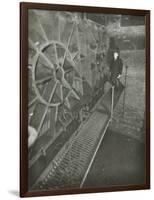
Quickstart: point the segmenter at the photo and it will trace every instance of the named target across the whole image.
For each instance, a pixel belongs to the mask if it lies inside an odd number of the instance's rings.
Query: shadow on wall
[[[11,191],[7,191],[14,196],[19,197],[19,191],[15,190],[9,190]]]

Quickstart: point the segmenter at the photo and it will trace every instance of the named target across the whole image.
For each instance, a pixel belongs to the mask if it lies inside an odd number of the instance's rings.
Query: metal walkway
[[[63,188],[78,187],[76,188],[82,187],[87,176],[96,154],[98,150],[100,144],[103,138],[112,116],[110,115],[112,114],[111,109],[115,107],[121,95],[124,88],[122,84],[121,84],[118,90],[114,90],[114,96],[111,88],[107,94],[102,97],[101,98],[94,111],[89,118],[85,123],[83,121],[82,125],[74,136],[61,150],[57,155],[50,163],[37,180],[33,186],[32,190],[42,189],[42,190]],[[112,97],[113,94],[113,99]]]

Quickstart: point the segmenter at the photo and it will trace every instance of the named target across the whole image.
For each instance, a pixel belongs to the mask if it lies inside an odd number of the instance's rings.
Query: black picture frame
[[[20,196],[23,197],[43,196],[54,195],[75,194],[86,193],[107,192],[116,191],[137,190],[146,189],[150,189],[150,11],[148,10],[127,9],[117,8],[109,8],[97,7],[83,6],[61,5],[54,4],[36,3],[29,3],[21,2],[20,5]],[[146,24],[146,36],[145,40],[146,59],[145,64],[146,62],[146,124],[146,180],[145,184],[141,185],[119,186],[106,187],[104,188],[100,187],[96,188],[70,189],[53,190],[45,191],[28,191],[28,108],[27,110],[28,102],[28,68],[27,70],[28,62],[28,9],[39,9],[60,11],[79,12],[99,13],[112,14],[120,14],[140,16],[145,16]]]

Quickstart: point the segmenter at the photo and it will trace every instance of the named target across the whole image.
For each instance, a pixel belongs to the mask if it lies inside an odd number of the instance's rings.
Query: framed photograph
[[[150,189],[150,10],[144,10],[92,7],[33,3],[24,3],[20,4],[20,196],[25,197],[68,194],[146,189]]]

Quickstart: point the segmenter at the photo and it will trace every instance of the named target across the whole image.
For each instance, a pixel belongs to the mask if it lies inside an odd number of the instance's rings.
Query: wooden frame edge
[[[122,191],[137,190],[150,189],[150,10],[129,9],[121,8],[109,8],[85,6],[64,5],[54,4],[34,3],[24,2],[20,2],[20,197],[30,197],[43,196],[56,195],[77,194],[90,193],[105,192]],[[28,134],[27,136],[28,128],[28,121],[25,119],[28,119],[28,112],[26,112],[27,108],[28,92],[28,86],[25,84],[28,83],[28,78],[25,74],[28,72],[26,67],[28,63],[28,34],[27,29],[28,21],[28,17],[27,13],[28,9],[47,9],[47,6],[49,10],[61,10],[59,11],[67,10],[72,12],[76,11],[85,12],[96,12],[101,13],[126,14],[127,12],[131,15],[141,15],[145,16],[146,20],[146,132],[149,134],[146,134],[146,183],[143,185],[118,186],[106,188],[93,188],[75,189],[71,189],[47,191],[38,191],[32,192],[28,191],[28,148],[25,148],[25,146],[28,146]]]

